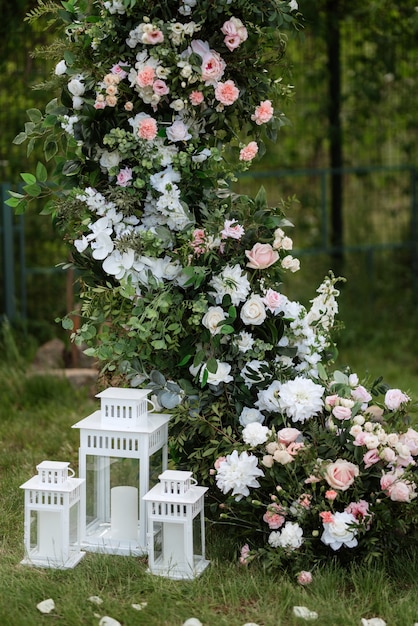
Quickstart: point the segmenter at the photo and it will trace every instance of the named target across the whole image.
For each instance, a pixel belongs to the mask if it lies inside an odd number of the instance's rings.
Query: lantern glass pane
[[[77,544],[79,543],[79,519],[80,511],[79,509],[80,503],[76,501],[70,509],[69,516],[69,539],[70,545]]]
[[[202,557],[202,543],[202,533],[201,516],[199,513],[193,520],[193,555],[196,556]]]
[[[158,522],[154,522],[153,527],[153,543],[154,563],[160,560],[162,556],[162,523]]]
[[[36,511],[31,511],[30,516],[30,550],[34,550],[38,548],[38,511],[34,510]]]
[[[149,490],[159,482],[159,476],[163,470],[163,449],[160,449],[150,456],[149,461]]]
[[[87,534],[95,534],[99,525],[103,530],[110,525],[111,519],[111,490],[116,487],[132,487],[138,489],[139,479],[140,464],[139,460],[134,458],[114,457],[104,457],[91,455],[87,455],[86,462],[86,512]],[[137,509],[136,514],[138,520],[139,512]]]
[[[185,525],[181,523],[164,522],[163,527],[163,563],[166,568],[171,569],[180,567],[182,569],[186,566],[187,560],[187,556],[185,553],[185,543],[184,539]]]

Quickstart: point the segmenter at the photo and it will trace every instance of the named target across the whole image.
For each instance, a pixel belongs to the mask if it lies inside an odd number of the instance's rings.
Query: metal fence
[[[337,171],[329,169],[312,169],[256,171],[241,176],[236,185],[236,191],[254,196],[261,184],[266,190],[269,204],[274,206],[281,198],[296,197],[298,202],[292,204],[288,217],[296,226],[294,233],[290,233],[294,241],[294,254],[302,259],[301,283],[306,286],[306,279],[318,284],[328,269],[341,270],[351,284],[362,283],[369,297],[381,289],[382,283],[388,282],[389,273],[398,273],[400,282],[418,296],[418,168],[411,166],[377,167],[349,167]],[[68,297],[68,282],[60,269],[52,266],[34,267],[29,263],[31,246],[36,245],[27,232],[27,227],[24,216],[14,216],[12,210],[4,203],[9,185],[5,182],[1,186],[1,259],[0,274],[2,285],[1,313],[10,320],[28,317],[28,282],[40,275],[46,277],[45,284],[51,275],[61,272],[60,283],[56,297],[65,302]],[[331,204],[330,199],[331,179],[333,175],[343,176],[344,189],[343,217],[344,235],[343,245],[338,249],[331,245]],[[342,253],[345,265],[341,268],[333,267],[336,252]],[[57,264],[65,259],[59,258]]]

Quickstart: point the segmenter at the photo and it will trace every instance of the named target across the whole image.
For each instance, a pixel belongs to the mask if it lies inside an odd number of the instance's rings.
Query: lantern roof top
[[[148,415],[147,421],[143,424],[139,425],[127,425],[123,424],[119,425],[115,425],[107,423],[104,424],[101,418],[101,411],[97,410],[72,426],[72,428],[86,429],[105,432],[123,432],[151,434],[160,428],[165,424],[169,422],[171,415],[167,414],[152,413]]]
[[[106,399],[114,399],[131,401],[134,400],[142,400],[153,390],[149,389],[124,388],[114,387],[110,387],[97,394],[96,393],[96,397]]]

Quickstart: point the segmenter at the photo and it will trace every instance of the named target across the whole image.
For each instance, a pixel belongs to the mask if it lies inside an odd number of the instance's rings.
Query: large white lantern
[[[37,466],[38,474],[23,484],[21,488],[25,490],[25,508],[24,531],[25,559],[21,560],[21,564],[62,569],[73,568],[81,559],[85,553],[80,550],[81,529],[84,506],[84,479],[74,478],[74,472],[69,467],[69,462],[44,461]]]
[[[167,448],[169,415],[152,413],[147,409],[150,402],[147,396],[152,391],[148,389],[109,388],[97,395],[101,400],[101,408],[73,426],[80,430],[79,475],[86,479],[86,510],[82,542],[83,548],[88,551],[125,555],[141,555],[146,553],[147,531],[146,506],[142,497],[158,479],[158,475],[167,468]]]
[[[167,470],[159,476],[160,480],[143,498],[147,503],[148,527],[148,564],[150,573],[175,579],[193,579],[202,573],[209,564],[205,557],[204,498],[207,487],[197,486],[191,472]]]

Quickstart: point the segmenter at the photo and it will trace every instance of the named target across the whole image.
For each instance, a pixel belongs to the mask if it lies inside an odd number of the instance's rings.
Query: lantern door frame
[[[125,427],[102,423],[102,411],[98,410],[72,426],[80,431],[79,464],[79,475],[86,480],[86,499],[90,498],[87,470],[87,457],[95,457],[97,482],[95,486],[96,493],[97,513],[96,519],[87,525],[86,514],[83,519],[82,548],[92,552],[102,552],[111,554],[140,556],[147,553],[147,523],[146,506],[142,498],[149,488],[150,472],[149,462],[153,454],[161,451],[161,470],[166,470],[168,461],[168,423],[171,415],[152,413],[141,425]],[[110,525],[110,500],[111,496],[110,473],[111,459],[132,459],[138,461],[138,540],[112,540]]]

